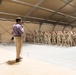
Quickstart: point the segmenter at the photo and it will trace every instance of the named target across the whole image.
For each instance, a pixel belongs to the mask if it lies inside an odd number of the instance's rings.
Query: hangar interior
[[[67,31],[69,30],[76,31],[76,0],[0,0],[0,38],[1,42],[10,42],[10,39],[12,35],[12,27],[15,22],[15,20],[17,17],[21,17],[24,21],[25,30],[24,37],[27,31],[28,32],[33,32],[34,30],[39,31],[39,30],[42,31],[50,31],[50,32],[54,30],[55,31],[60,31],[58,30],[63,31],[63,30]]]
[[[28,42],[23,43],[23,46],[21,51],[21,55],[17,57],[18,52],[20,55],[20,51],[21,47],[20,46],[22,42],[21,42],[18,40],[18,45],[11,40],[12,34],[12,30],[13,26],[16,22],[15,21],[17,17],[21,17],[24,23],[24,29],[25,31],[23,35],[23,40],[26,40],[26,33],[30,33],[32,36],[32,34],[34,31],[41,32],[51,32],[56,31],[54,32],[60,31],[64,31],[68,32],[70,30],[76,33],[76,0],[0,0],[0,75],[76,75],[76,34],[75,37],[75,42],[74,40],[70,41],[71,46],[70,47],[64,39],[64,44],[66,43],[67,45],[62,45],[62,41],[60,40],[58,40],[60,44],[61,45],[55,44],[51,44],[31,43],[26,43]],[[23,41],[21,39],[19,40]],[[19,37],[22,38],[21,36]],[[56,41],[57,43],[57,38]],[[20,43],[19,45],[19,41]],[[17,49],[18,47],[18,51]],[[24,59],[21,59],[22,58]],[[20,61],[17,61],[18,60]]]

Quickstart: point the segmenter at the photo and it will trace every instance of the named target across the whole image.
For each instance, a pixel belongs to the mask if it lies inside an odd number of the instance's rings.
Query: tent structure
[[[34,24],[30,25],[26,24],[29,26],[27,26],[29,30],[31,29],[30,26],[33,27],[33,31],[35,29],[41,30],[39,29],[40,27],[42,31],[48,30],[48,29],[52,31],[55,30],[66,30],[73,29],[75,32],[76,28],[76,24],[75,26],[76,20],[76,0],[0,0],[0,19],[1,23],[0,21],[0,26],[2,29],[3,30],[6,32],[10,29],[9,25],[8,27],[5,26],[9,24],[11,25],[14,24],[15,23],[12,23],[17,17],[22,17],[22,18],[25,22],[25,23],[29,22],[27,23],[32,23],[39,24],[39,26],[36,25],[32,26]],[[11,21],[11,23],[12,24],[9,23],[4,23],[4,21]],[[10,33],[11,34],[9,31],[8,34]],[[2,34],[5,32],[1,33]],[[46,23],[48,24],[45,24]]]
[[[45,22],[49,23],[62,24],[68,25],[75,26],[76,18],[76,0],[0,0],[0,18],[2,19],[6,19],[4,18],[9,19],[14,19],[18,16],[22,17],[23,18],[27,21],[35,21],[43,23]]]

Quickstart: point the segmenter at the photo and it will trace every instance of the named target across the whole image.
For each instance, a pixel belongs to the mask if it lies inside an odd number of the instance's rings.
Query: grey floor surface
[[[28,57],[42,61],[57,65],[63,67],[68,68],[74,70],[76,70],[76,47],[64,47],[58,46],[46,45],[42,45],[28,44],[23,44],[22,52],[22,55],[26,56],[27,57]],[[11,51],[15,53],[15,45],[11,45],[13,44],[9,45],[11,44],[7,45],[0,45],[1,48]]]

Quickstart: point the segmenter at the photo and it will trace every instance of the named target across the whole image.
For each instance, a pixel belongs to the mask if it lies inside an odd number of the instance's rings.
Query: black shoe
[[[18,58],[16,58],[16,62],[20,62],[20,59]]]
[[[21,57],[19,57],[19,59],[24,59]]]

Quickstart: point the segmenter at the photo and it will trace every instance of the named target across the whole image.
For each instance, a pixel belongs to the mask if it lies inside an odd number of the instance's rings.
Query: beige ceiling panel
[[[0,6],[0,12],[5,12],[14,14],[25,15],[29,12],[30,12],[30,11],[32,8],[28,6],[23,5],[13,2],[8,1],[4,1]]]
[[[67,14],[72,14],[76,9],[73,7],[69,5],[68,5],[64,7],[60,12]]]
[[[19,0],[19,1],[28,3],[32,4],[36,4],[41,0]]]
[[[39,9],[35,9],[37,10],[34,10],[32,14],[30,16],[41,18],[48,18],[49,15],[53,14],[53,13],[46,11]]]
[[[65,19],[63,22],[67,22],[70,23],[76,19],[70,18]]]
[[[76,12],[72,14],[72,16],[76,17]]]
[[[50,18],[50,19],[54,20],[59,21],[64,18],[64,16],[56,14],[54,16]]]
[[[0,18],[12,19],[16,19],[17,17],[18,16],[14,16],[6,15],[0,14]]]
[[[76,6],[76,0],[74,0],[70,3],[75,6]]]
[[[57,10],[65,4],[65,3],[60,0],[44,0],[44,2],[39,6],[43,7],[54,10]]]
[[[36,22],[40,22],[41,20],[38,19],[26,18],[26,21]]]
[[[76,24],[76,20],[75,22],[72,23],[75,24]]]

